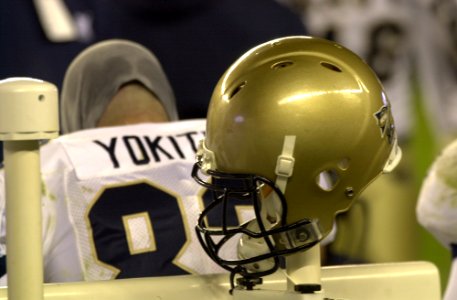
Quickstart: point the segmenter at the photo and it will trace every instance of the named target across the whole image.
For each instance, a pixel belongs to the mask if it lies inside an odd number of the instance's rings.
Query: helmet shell
[[[319,220],[324,234],[329,233],[333,225],[335,215],[348,209],[358,194],[378,175],[382,172],[396,143],[395,131],[389,103],[379,79],[368,65],[354,53],[338,44],[324,39],[300,36],[294,36],[274,40],[257,46],[238,59],[222,76],[213,93],[208,112],[205,146],[213,152],[217,172],[255,174],[275,181],[277,176],[275,172],[277,160],[282,151],[285,136],[296,136],[294,151],[295,162],[292,176],[288,179],[285,194],[288,208],[286,224],[291,224],[305,218]]]

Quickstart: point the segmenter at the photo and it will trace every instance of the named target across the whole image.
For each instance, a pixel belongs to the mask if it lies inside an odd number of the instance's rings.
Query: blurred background
[[[383,176],[369,187],[350,212],[338,217],[338,232],[335,240],[327,249],[326,264],[426,260],[435,263],[439,267],[443,288],[447,281],[451,259],[450,253],[416,223],[415,206],[421,183],[431,163],[442,148],[457,136],[457,1],[453,0],[173,0],[35,0],[24,1],[3,0],[0,4],[0,79],[11,77],[35,77],[54,83],[60,88],[65,70],[71,61],[81,50],[98,41],[111,38],[122,38],[139,42],[153,51],[161,62],[175,91],[180,118],[184,119],[205,117],[208,103],[215,83],[230,64],[248,49],[260,43],[282,36],[304,34],[323,37],[337,41],[360,55],[372,66],[384,84],[391,103],[403,156],[402,164],[391,174]]]

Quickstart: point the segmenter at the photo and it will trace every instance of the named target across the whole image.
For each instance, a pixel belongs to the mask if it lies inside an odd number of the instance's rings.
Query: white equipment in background
[[[57,90],[54,85],[39,80],[27,78],[13,78],[0,81],[0,138],[5,144],[5,165],[7,228],[7,252],[8,288],[0,288],[0,300],[33,300],[37,299],[82,300],[87,299],[108,300],[134,299],[147,300],[176,300],[187,299],[210,300],[280,299],[321,300],[402,300],[406,299],[425,300],[437,300],[441,298],[439,274],[436,267],[429,262],[414,262],[326,267],[321,268],[320,263],[319,244],[308,251],[294,254],[286,258],[288,267],[262,279],[264,284],[257,285],[251,290],[234,289],[230,294],[229,274],[207,275],[192,275],[114,280],[108,281],[43,284],[43,262],[42,258],[40,184],[39,140],[53,138],[58,135],[58,109]],[[296,285],[322,285],[322,290],[312,293],[302,293],[295,291]]]

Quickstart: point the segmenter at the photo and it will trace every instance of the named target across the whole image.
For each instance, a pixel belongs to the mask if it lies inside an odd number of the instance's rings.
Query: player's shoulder
[[[70,169],[71,165],[69,161],[64,148],[60,141],[60,137],[55,139],[43,141],[40,147],[40,156],[41,166],[40,166],[42,174],[45,175],[48,173],[53,173],[59,170]]]

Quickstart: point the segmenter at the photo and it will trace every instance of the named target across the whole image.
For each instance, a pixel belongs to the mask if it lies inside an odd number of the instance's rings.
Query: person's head
[[[250,50],[229,67],[216,86],[208,109],[206,138],[202,141],[193,174],[197,181],[216,192],[215,201],[204,210],[198,226],[202,233],[202,241],[211,256],[229,268],[240,265],[257,260],[307,249],[316,244],[331,231],[336,215],[347,210],[365,187],[381,173],[391,171],[400,158],[391,107],[379,80],[370,67],[351,51],[333,42],[316,38],[296,36],[277,39],[258,46]],[[228,228],[222,224],[223,229],[218,231],[206,227],[204,219],[213,208],[222,207],[233,198],[242,199],[253,204],[256,215],[256,224],[244,225],[237,228]],[[231,235],[235,237],[237,233],[265,240],[269,253],[236,262],[223,260],[217,257],[218,241],[212,240],[213,236],[226,236],[222,243],[226,242]],[[199,178],[198,170],[211,176],[211,183]]]
[[[137,123],[145,121],[154,121],[177,120],[177,112],[173,92],[168,80],[157,58],[148,50],[139,44],[125,40],[107,40],[90,46],[78,55],[69,66],[64,78],[61,96],[61,121],[63,134],[99,126],[107,126]],[[164,112],[167,118],[158,116]]]
[[[140,83],[136,82],[131,82],[122,86],[112,98],[101,115],[96,124],[96,127],[118,126],[141,123],[151,122],[155,123],[160,122],[166,122],[170,120],[168,115],[161,101],[153,93]]]

